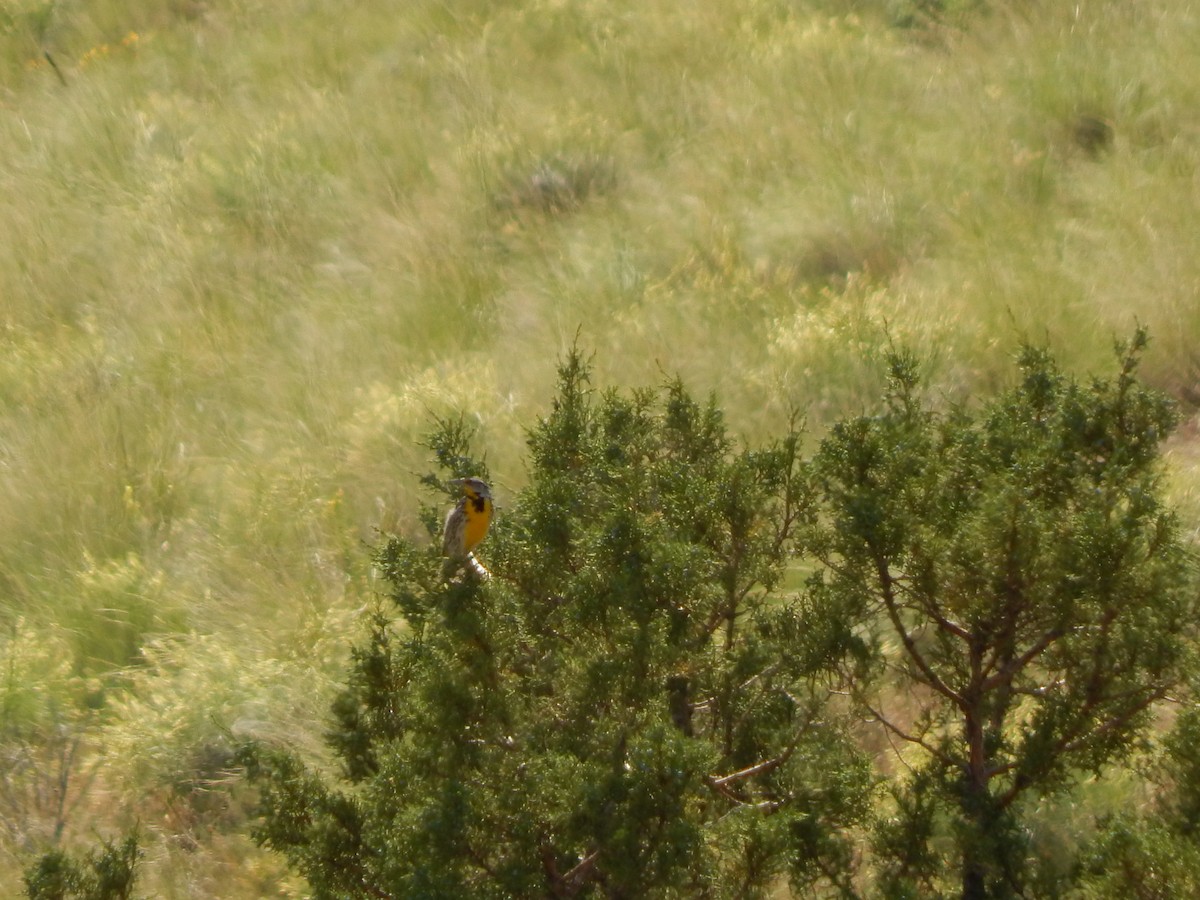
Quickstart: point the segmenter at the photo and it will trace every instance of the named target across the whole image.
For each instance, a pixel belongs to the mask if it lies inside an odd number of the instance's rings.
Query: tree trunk
[[[987,894],[985,868],[972,852],[967,851],[963,854],[962,875],[962,900],[986,900]]]
[[[968,750],[967,768],[965,772],[961,808],[967,826],[962,849],[962,900],[985,900],[988,896],[987,880],[988,862],[988,848],[991,844],[989,831],[992,825],[991,800],[989,795],[985,738],[985,727],[982,705],[977,699],[965,713],[965,734]]]

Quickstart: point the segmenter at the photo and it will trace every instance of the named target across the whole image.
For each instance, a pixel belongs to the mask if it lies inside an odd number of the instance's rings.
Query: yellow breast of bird
[[[464,550],[469,552],[484,539],[489,527],[492,514],[492,504],[489,499],[482,497],[468,497],[465,505],[466,519],[466,526],[464,536]]]

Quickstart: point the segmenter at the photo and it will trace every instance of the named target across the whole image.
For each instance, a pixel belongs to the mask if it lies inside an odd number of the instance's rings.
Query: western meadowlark
[[[464,566],[471,566],[480,577],[488,577],[488,570],[478,562],[472,551],[486,536],[493,515],[493,504],[489,486],[477,476],[455,480],[449,483],[463,490],[463,496],[446,517],[443,535],[443,553],[446,559],[443,569],[443,577],[448,577]]]

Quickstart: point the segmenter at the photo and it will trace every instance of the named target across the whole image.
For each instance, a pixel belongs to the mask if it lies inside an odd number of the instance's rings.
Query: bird
[[[493,513],[492,495],[488,484],[478,477],[469,477],[452,480],[449,485],[462,489],[463,495],[446,516],[443,533],[443,555],[447,558],[443,568],[443,577],[447,579],[462,567],[469,566],[481,577],[488,578],[490,573],[475,557],[472,551],[481,543],[488,531]]]

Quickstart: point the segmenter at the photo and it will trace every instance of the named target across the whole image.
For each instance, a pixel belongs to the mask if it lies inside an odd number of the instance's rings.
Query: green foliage
[[[1071,867],[1031,867],[1026,801],[1069,792],[1081,775],[1119,765],[1139,746],[1158,704],[1181,687],[1194,669],[1195,571],[1174,515],[1162,499],[1159,447],[1175,424],[1174,406],[1135,377],[1147,336],[1141,331],[1121,351],[1116,376],[1082,383],[1061,373],[1044,350],[1022,350],[1017,385],[976,407],[933,408],[924,400],[915,357],[893,350],[883,409],[836,424],[807,464],[796,427],[762,449],[736,449],[714,400],[698,403],[676,379],[656,391],[596,391],[588,362],[575,350],[563,361],[550,413],[529,432],[530,483],[501,514],[481,552],[495,577],[441,581],[438,549],[393,537],[376,554],[406,627],[377,614],[369,643],[358,647],[328,740],[342,767],[338,780],[309,769],[287,751],[248,745],[241,756],[264,793],[258,839],[284,854],[320,896],[719,896],[768,891],[785,879],[796,889],[857,894],[861,881],[855,844],[875,808],[871,777],[832,698],[845,692],[903,751],[910,776],[894,779],[876,817],[869,881],[881,897],[991,897],[1064,891]],[[1104,860],[1147,866],[1187,839],[1194,817],[1194,713],[1186,712],[1168,746],[1166,771],[1181,788],[1160,821],[1115,828],[1077,870],[1078,883],[1109,891]],[[474,465],[461,420],[444,420],[429,445],[453,475]],[[816,558],[799,595],[787,592],[789,566],[807,553]]]
[[[1171,828],[1200,844],[1200,709],[1195,691],[1200,685],[1194,682],[1192,686],[1192,702],[1180,715],[1166,739],[1163,767],[1167,789],[1161,803],[1165,820]]]
[[[176,632],[182,628],[181,614],[164,594],[162,573],[147,572],[144,562],[132,553],[125,560],[100,563],[86,557],[84,568],[76,575],[78,604],[63,617],[75,644],[75,668],[80,675],[104,676],[141,663],[143,659],[143,648],[154,636]]]
[[[58,841],[89,780],[84,751],[96,719],[87,708],[94,695],[75,669],[72,646],[64,634],[45,639],[25,622],[16,622],[11,633],[0,639],[0,757],[5,761],[0,770],[0,835],[8,846],[27,847]]]
[[[393,537],[377,556],[410,629],[377,618],[370,643],[356,649],[347,691],[338,699],[331,744],[342,764],[343,784],[306,769],[289,754],[253,746],[242,754],[264,795],[260,840],[287,855],[320,896],[721,896],[763,892],[784,878],[799,887],[848,885],[855,859],[849,837],[868,812],[871,777],[828,702],[834,667],[853,641],[810,606],[780,592],[799,526],[812,514],[795,429],[763,449],[736,450],[715,403],[697,403],[676,380],[659,391],[595,392],[586,361],[573,351],[560,368],[560,387],[550,412],[529,434],[530,484],[504,509],[480,553],[495,577],[439,583],[437,552]]]
[[[131,900],[136,880],[136,870],[141,854],[138,835],[133,832],[118,844],[105,840],[99,849],[88,852],[82,861],[62,851],[57,850],[46,853],[25,872],[26,896],[31,900]]]
[[[41,732],[49,732],[59,727],[61,714],[74,711],[82,689],[79,678],[73,670],[71,647],[61,635],[56,639],[43,639],[25,621],[18,621],[0,641],[0,738],[7,739],[24,737]]]
[[[476,460],[471,453],[471,442],[476,430],[466,419],[464,415],[460,414],[456,417],[435,418],[436,428],[425,438],[423,445],[433,453],[434,460],[443,475],[428,473],[421,477],[421,483],[441,494],[440,500],[444,501],[448,498],[453,502],[460,496],[460,492],[446,483],[448,478],[478,477],[486,481],[490,480],[489,470],[483,458]],[[430,535],[439,534],[446,510],[435,504],[423,504],[419,515],[422,523]]]
[[[1062,374],[1045,352],[1027,347],[1021,354],[1019,384],[979,407],[934,411],[923,403],[913,359],[894,354],[891,389],[882,413],[837,424],[814,459],[816,482],[829,515],[815,527],[811,543],[826,567],[813,584],[828,612],[856,623],[870,636],[886,679],[880,685],[856,678],[855,697],[891,736],[915,752],[917,774],[902,788],[896,823],[884,829],[881,846],[902,877],[933,879],[947,864],[930,852],[937,816],[943,817],[958,860],[964,897],[1000,896],[1020,889],[1025,848],[1015,804],[1024,794],[1045,795],[1069,789],[1079,772],[1096,772],[1127,755],[1150,724],[1150,710],[1180,685],[1188,673],[1197,609],[1193,564],[1172,511],[1163,503],[1159,449],[1176,421],[1172,403],[1139,384],[1134,374],[1146,339],[1141,331],[1122,351],[1117,376],[1082,384]],[[895,708],[895,693],[918,691],[917,709]]]
[[[1090,900],[1162,900],[1200,895],[1200,846],[1195,839],[1182,835],[1160,822],[1122,815],[1107,823],[1101,838],[1082,861],[1076,896]]]
[[[1153,900],[1200,895],[1200,711],[1192,683],[1188,702],[1161,743],[1158,763],[1146,773],[1157,788],[1153,803],[1138,813],[1127,809],[1102,821],[1098,840],[1079,862],[1077,876],[1079,896],[1090,898],[1142,898]]]

